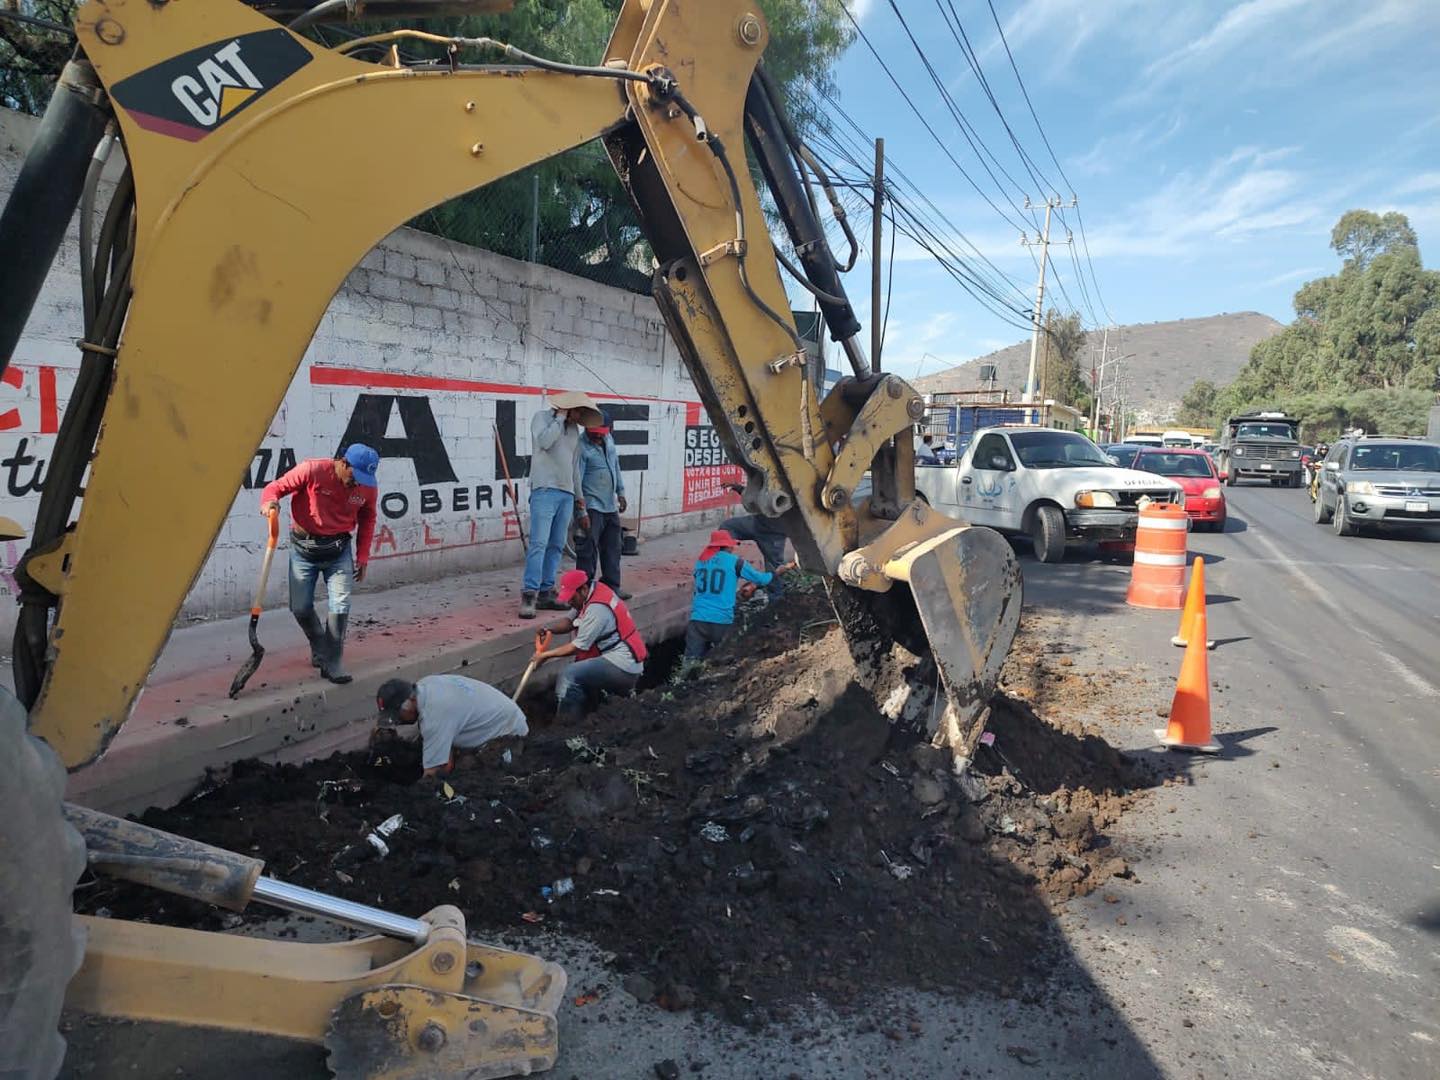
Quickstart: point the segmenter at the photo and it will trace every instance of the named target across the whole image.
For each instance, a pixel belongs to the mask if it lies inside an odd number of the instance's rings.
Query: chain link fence
[[[650,294],[653,257],[634,210],[599,142],[582,146],[434,208],[410,223],[416,229],[510,257],[534,262],[632,292]]]

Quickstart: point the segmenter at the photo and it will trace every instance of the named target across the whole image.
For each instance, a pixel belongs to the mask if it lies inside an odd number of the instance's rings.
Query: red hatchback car
[[[1196,531],[1204,527],[1217,532],[1224,530],[1227,511],[1223,487],[1213,459],[1205,451],[1194,449],[1155,449],[1145,448],[1137,455],[1131,468],[1172,478],[1182,485],[1185,495],[1185,509]]]

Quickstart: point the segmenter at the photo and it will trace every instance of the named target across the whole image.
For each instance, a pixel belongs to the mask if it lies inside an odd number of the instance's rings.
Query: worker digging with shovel
[[[561,576],[555,598],[578,613],[572,618],[561,620],[548,628],[555,634],[575,633],[571,642],[552,648],[537,648],[531,662],[537,667],[549,660],[574,656],[577,661],[562,672],[556,684],[558,715],[565,720],[577,720],[597,706],[604,693],[626,696],[632,693],[643,671],[647,648],[625,602],[605,582],[592,582],[583,570],[570,570]]]
[[[260,497],[262,515],[278,512],[280,498],[291,496],[292,529],[290,538],[289,607],[310,645],[312,663],[328,681],[342,685],[353,680],[342,664],[352,585],[364,580],[376,523],[378,451],[358,442],[333,459],[306,460],[266,486]],[[315,587],[322,578],[328,591],[327,622],[322,626],[314,606]]]

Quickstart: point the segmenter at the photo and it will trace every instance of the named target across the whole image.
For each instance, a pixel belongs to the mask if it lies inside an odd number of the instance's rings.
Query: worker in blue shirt
[[[611,431],[609,413],[602,409],[602,424],[587,428],[579,448],[579,469],[585,508],[578,516],[579,534],[576,545],[576,568],[585,571],[591,581],[598,580],[609,586],[623,601],[632,595],[621,588],[621,566],[622,536],[620,517],[627,507],[617,449]]]
[[[708,544],[702,551],[694,567],[694,588],[690,621],[687,628],[685,644],[685,659],[699,660],[727,636],[734,622],[737,594],[741,579],[759,586],[768,586],[774,574],[754,569],[734,552],[737,542],[725,529],[713,531]],[[796,563],[790,562],[777,567],[775,575],[793,569]]]

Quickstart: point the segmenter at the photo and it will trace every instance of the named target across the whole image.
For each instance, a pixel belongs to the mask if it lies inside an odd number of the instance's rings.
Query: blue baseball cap
[[[376,450],[366,445],[357,443],[348,447],[342,457],[350,465],[354,472],[356,483],[369,487],[377,487],[376,470],[381,457]]]

